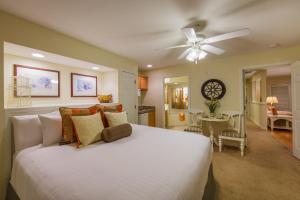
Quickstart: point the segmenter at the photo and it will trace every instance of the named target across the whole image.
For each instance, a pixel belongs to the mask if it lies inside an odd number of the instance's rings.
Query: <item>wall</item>
[[[250,120],[256,124],[258,126],[264,129],[266,129],[267,125],[267,109],[265,101],[266,101],[267,93],[267,83],[266,78],[267,80],[267,74],[266,70],[257,70],[255,74],[252,77],[250,81],[250,89],[252,94],[252,98],[250,101]],[[256,84],[258,80],[260,83],[260,88],[254,88],[257,86]],[[256,94],[256,90],[254,89],[258,89],[259,96],[257,99]]]
[[[56,98],[32,98],[32,106],[55,105],[80,104],[85,103],[98,103],[97,98],[93,97],[71,97],[71,73],[77,73],[89,75],[97,76],[98,94],[99,94],[103,91],[110,91],[105,88],[111,85],[110,92],[115,94],[117,89],[116,81],[116,77],[110,75],[110,74],[114,75],[116,72],[109,72],[103,73],[91,70],[83,69],[70,66],[66,66],[54,63],[31,59],[17,56],[13,55],[5,54],[4,59],[4,75],[5,73],[4,82],[4,86],[6,89],[4,94],[5,98],[5,103],[7,103],[8,95],[8,85],[13,75],[13,65],[18,64],[26,66],[42,68],[50,69],[60,71],[60,97]],[[15,97],[11,93],[11,98]],[[111,78],[112,80],[108,79]],[[113,82],[113,84],[110,83]]]
[[[289,89],[289,92],[291,95],[291,75],[286,75],[288,76],[279,76],[271,77],[267,77],[267,96],[272,96],[271,93],[271,86],[274,85],[288,85]],[[289,103],[289,107],[291,112],[292,104],[292,98],[290,94]]]
[[[190,108],[202,109],[208,111],[204,103],[204,99],[200,93],[200,89],[203,82],[209,79],[214,78],[222,80],[226,86],[227,90],[226,94],[222,100],[220,110],[237,110],[242,111],[242,94],[241,92],[243,87],[241,73],[242,75],[242,68],[254,68],[260,66],[265,66],[271,64],[275,64],[290,63],[294,62],[300,58],[300,45],[295,46],[275,49],[248,54],[233,56],[223,56],[205,59],[197,64],[193,63],[180,64],[178,65],[143,72],[149,77],[149,88],[142,103],[144,105],[155,105],[157,113],[156,118],[156,124],[162,128],[164,123],[163,112],[163,78],[165,77],[180,76],[185,75],[189,76],[190,92]]]
[[[134,61],[116,54],[86,43],[50,29],[23,19],[7,13],[3,11],[0,11],[0,25],[1,29],[0,34],[0,94],[5,94],[4,93],[4,41],[32,48],[81,60],[113,68],[119,71],[128,71],[136,75],[138,71],[138,64]],[[9,178],[10,165],[9,161],[10,153],[10,135],[5,135],[4,126],[5,128],[4,111],[4,96],[0,95],[0,158],[1,162],[0,169],[0,199],[4,199],[6,188]],[[126,89],[126,86],[118,83],[119,91]],[[123,97],[119,95],[120,102],[125,103],[127,102],[122,102]]]
[[[116,103],[119,101],[118,86],[118,72],[112,71],[110,72],[106,72],[101,74],[101,78],[100,89],[99,94],[107,95],[108,94],[112,94],[113,98],[113,102]]]

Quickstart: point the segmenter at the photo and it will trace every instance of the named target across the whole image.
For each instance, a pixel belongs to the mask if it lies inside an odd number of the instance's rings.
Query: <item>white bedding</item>
[[[110,143],[97,143],[81,149],[76,149],[75,147],[67,145],[46,147],[36,146],[23,150],[16,155],[14,160],[12,172],[11,183],[21,200],[114,200],[195,200],[202,199],[207,178],[212,155],[211,146],[209,139],[201,135],[174,131],[137,125],[133,125],[133,134],[129,137]]]

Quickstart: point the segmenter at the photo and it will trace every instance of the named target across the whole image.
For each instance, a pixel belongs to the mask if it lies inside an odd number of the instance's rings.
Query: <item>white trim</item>
[[[297,110],[300,108],[297,108],[296,96],[295,91],[298,91],[295,89],[297,89],[295,85],[295,68],[296,66],[300,67],[300,62],[298,61],[292,64],[291,88],[292,86],[292,104],[293,122],[292,124],[293,128],[293,137],[292,135],[293,141],[293,155],[299,159],[300,159],[300,147],[296,145],[299,141],[300,135],[300,130],[297,129],[296,124],[297,114]],[[298,115],[299,117],[299,112]],[[299,88],[298,89],[299,91]]]

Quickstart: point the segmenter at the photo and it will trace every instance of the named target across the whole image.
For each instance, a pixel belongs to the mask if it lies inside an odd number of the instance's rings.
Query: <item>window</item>
[[[278,110],[289,111],[291,110],[290,103],[290,89],[288,85],[271,85],[271,96],[273,96],[277,97],[278,101],[278,104],[275,105]]]

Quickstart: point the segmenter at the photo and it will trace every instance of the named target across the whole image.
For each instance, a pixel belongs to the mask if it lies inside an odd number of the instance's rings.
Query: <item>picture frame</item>
[[[60,97],[60,72],[56,70],[27,66],[16,64],[14,64],[13,75],[16,77],[24,77],[29,79],[29,83],[31,88],[30,96],[33,97],[39,98]],[[14,93],[15,97],[22,97],[22,93],[18,90],[19,86],[18,88],[17,82],[15,82],[16,89]]]
[[[71,73],[71,97],[97,97],[97,76],[88,75],[76,73]]]

